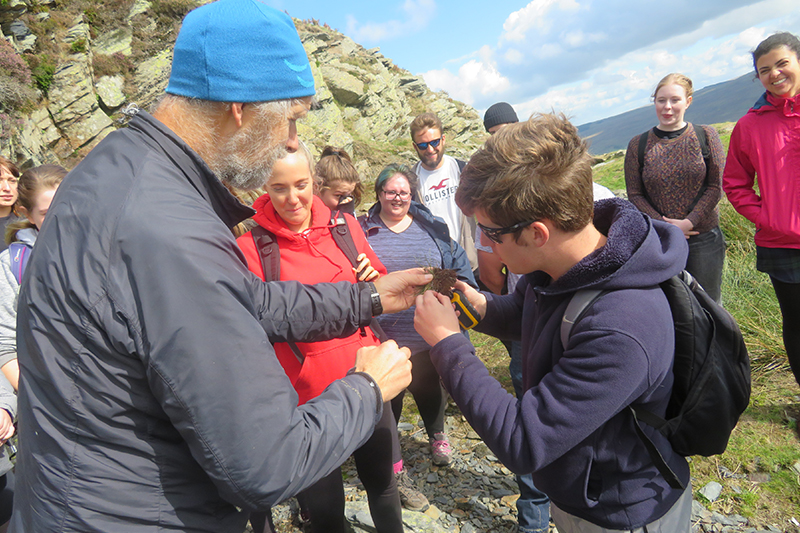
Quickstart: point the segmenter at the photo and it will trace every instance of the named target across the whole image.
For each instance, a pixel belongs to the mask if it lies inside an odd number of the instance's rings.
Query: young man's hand
[[[480,315],[481,320],[486,314],[486,309],[487,301],[485,295],[471,287],[470,285],[460,280],[457,280],[454,288],[462,291],[469,301],[469,302]]]
[[[389,401],[407,388],[411,381],[411,372],[410,351],[407,347],[400,348],[392,339],[377,346],[362,347],[357,352],[355,371],[368,373],[379,386],[384,402]]]
[[[381,298],[381,304],[383,308],[383,314],[394,313],[407,309],[412,306],[420,288],[430,282],[432,278],[431,274],[427,273],[421,268],[416,268],[407,270],[394,272],[381,277],[374,281],[375,286],[379,293]]]
[[[431,347],[452,334],[461,332],[457,316],[452,304],[446,296],[431,290],[417,297],[414,323],[415,329]]]

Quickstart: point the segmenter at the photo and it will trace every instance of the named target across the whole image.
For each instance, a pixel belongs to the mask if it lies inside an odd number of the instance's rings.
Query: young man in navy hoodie
[[[513,273],[525,275],[513,293],[503,296],[481,293],[459,284],[482,318],[476,330],[502,338],[523,342],[523,396],[519,401],[491,376],[459,329],[456,315],[448,299],[430,290],[417,298],[415,326],[432,347],[431,357],[449,392],[476,431],[507,467],[519,474],[532,473],[535,485],[551,497],[551,516],[560,533],[630,531],[689,532],[691,499],[688,465],[663,436],[648,426],[643,427],[687,490],[673,490],[657,470],[637,433],[629,405],[636,404],[664,416],[673,382],[674,328],[668,303],[658,284],[681,271],[688,251],[684,236],[671,225],[651,220],[626,201],[612,198],[593,204],[591,159],[575,128],[563,116],[538,115],[525,122],[509,125],[486,142],[465,167],[456,198],[462,210],[475,216],[483,232],[483,240]],[[605,290],[575,325],[565,346],[561,346],[560,323],[572,295],[579,289]]]

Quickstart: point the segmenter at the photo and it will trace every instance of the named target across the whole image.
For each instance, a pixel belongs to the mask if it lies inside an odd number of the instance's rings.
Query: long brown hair
[[[18,196],[17,205],[24,207],[29,213],[33,210],[37,198],[41,192],[56,188],[67,174],[67,170],[58,165],[46,164],[26,170],[19,178],[18,185]],[[16,240],[17,232],[23,229],[36,227],[26,218],[22,218],[7,225],[5,235],[5,240],[8,245]]]
[[[353,195],[354,207],[356,207],[360,204],[363,194],[363,187],[358,172],[353,165],[350,157],[344,149],[330,146],[326,146],[323,150],[314,172],[319,182],[319,188],[320,192],[330,188],[334,184],[338,182],[350,183],[354,185]]]

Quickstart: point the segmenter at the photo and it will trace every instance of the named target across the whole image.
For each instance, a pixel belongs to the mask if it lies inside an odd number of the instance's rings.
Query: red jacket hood
[[[280,239],[286,239],[290,246],[303,244],[308,241],[316,243],[327,235],[331,218],[331,211],[318,196],[314,196],[311,209],[312,215],[311,226],[302,232],[298,233],[289,229],[284,221],[277,213],[268,194],[264,194],[254,202],[253,207],[256,211],[253,220]]]

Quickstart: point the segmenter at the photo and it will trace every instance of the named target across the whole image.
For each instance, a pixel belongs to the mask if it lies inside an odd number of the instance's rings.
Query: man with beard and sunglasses
[[[295,121],[306,115],[315,88],[308,60],[290,17],[255,0],[220,0],[193,10],[185,19],[176,43],[169,85],[152,115],[139,110],[125,128],[109,134],[65,179],[52,204],[28,266],[19,302],[20,448],[17,465],[18,489],[10,531],[144,532],[148,531],[243,532],[250,511],[263,509],[302,490],[330,472],[368,439],[382,414],[382,405],[410,383],[409,351],[391,342],[359,350],[353,371],[302,407],[272,348],[271,342],[317,340],[352,334],[378,314],[408,308],[417,287],[431,278],[420,271],[386,275],[374,283],[334,284],[265,283],[250,273],[230,228],[254,214],[226,188],[250,189],[263,185],[275,160],[298,147]]]
[[[477,278],[478,259],[474,240],[475,228],[474,218],[465,216],[455,202],[455,194],[465,162],[454,158],[445,154],[446,141],[441,121],[435,113],[428,112],[419,115],[410,123],[410,136],[420,161],[411,168],[419,179],[415,195],[415,200],[428,208],[434,216],[441,218],[448,226],[450,237],[458,243],[466,252],[472,269]]]

